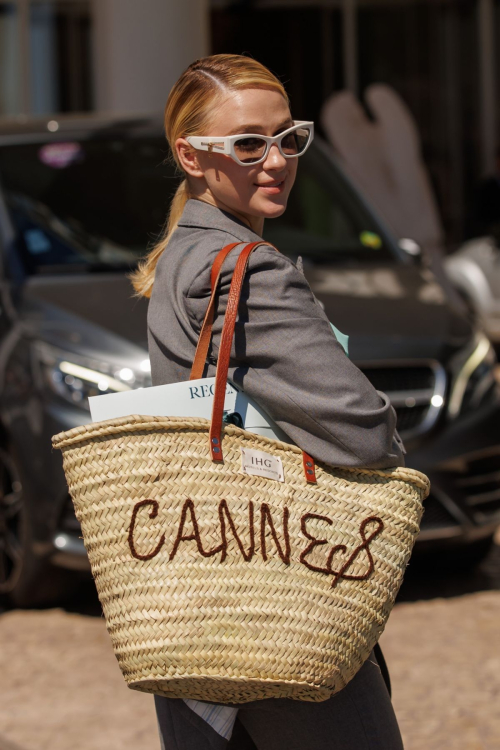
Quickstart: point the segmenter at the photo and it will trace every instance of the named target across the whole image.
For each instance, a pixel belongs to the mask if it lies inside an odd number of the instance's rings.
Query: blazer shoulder
[[[259,238],[243,240],[227,232],[219,230],[200,230],[192,233],[185,245],[182,260],[192,279],[188,291],[188,296],[196,296],[209,285],[210,273],[213,265],[219,252],[229,244],[237,243],[234,249],[225,259],[221,274],[222,285],[226,284],[232,276],[238,259],[244,247],[249,243],[259,241]],[[277,251],[272,245],[262,240],[262,244],[255,249],[249,259],[248,272],[273,268],[283,269],[284,265],[296,268],[291,260]]]
[[[174,232],[167,245],[158,260],[156,271],[157,278],[167,277],[171,279],[175,278],[177,283],[186,291],[197,278],[205,273],[212,265],[219,251],[228,244],[238,240],[222,230],[216,229],[192,228],[178,227]]]
[[[248,266],[250,272],[261,269],[278,270],[289,269],[299,273],[299,270],[291,258],[281,252],[274,246],[263,239],[250,256]],[[247,242],[242,242],[240,248],[235,248],[235,251],[228,256],[227,261],[224,265],[224,269],[233,269],[242,250],[245,245],[250,244]]]

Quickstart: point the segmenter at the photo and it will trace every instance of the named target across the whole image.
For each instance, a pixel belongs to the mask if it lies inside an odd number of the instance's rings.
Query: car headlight
[[[44,386],[49,388],[59,396],[67,401],[89,411],[88,397],[145,387],[150,385],[149,360],[145,359],[140,365],[139,370],[128,367],[123,367],[80,356],[72,352],[66,352],[44,342],[36,342],[35,348]]]
[[[494,350],[489,340],[482,334],[478,334],[472,348],[466,355],[461,363],[453,380],[448,407],[448,413],[451,418],[455,418],[460,414],[479,406],[484,397],[495,384],[495,369],[497,362]]]

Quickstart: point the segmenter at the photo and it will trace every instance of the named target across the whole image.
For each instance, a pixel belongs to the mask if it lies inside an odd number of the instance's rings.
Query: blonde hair
[[[246,88],[265,88],[274,90],[280,93],[288,103],[288,97],[282,84],[265,66],[253,59],[245,56],[225,54],[219,54],[200,59],[191,64],[178,80],[170,92],[165,109],[165,132],[172,156],[178,168],[182,172],[174,145],[178,138],[204,134],[209,126],[216,106],[230,91]],[[154,281],[156,265],[177,226],[187,200],[191,197],[187,177],[183,177],[172,200],[165,228],[162,236],[145,257],[140,261],[136,270],[129,276],[135,291],[135,296],[150,297]]]

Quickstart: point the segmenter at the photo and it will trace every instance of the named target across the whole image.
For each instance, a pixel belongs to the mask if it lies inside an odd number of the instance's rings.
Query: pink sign
[[[41,162],[47,166],[57,169],[64,169],[76,161],[82,155],[83,150],[80,144],[75,142],[60,142],[56,143],[50,143],[43,146],[39,149],[38,155]]]

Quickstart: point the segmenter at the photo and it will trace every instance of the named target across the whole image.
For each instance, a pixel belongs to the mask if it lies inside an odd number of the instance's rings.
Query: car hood
[[[23,288],[23,298],[25,302],[44,302],[122,338],[143,349],[147,349],[147,329],[146,325],[147,301],[143,298],[134,298],[132,286],[125,274],[120,272],[71,276],[31,277]]]
[[[305,268],[306,277],[332,323],[350,337],[349,350],[351,358],[356,361],[432,358],[442,361],[455,350],[467,343],[472,334],[471,326],[449,299],[429,269],[391,265],[386,267],[345,269],[323,266]],[[119,356],[120,345],[140,357],[147,349],[147,300],[132,297],[131,283],[122,272],[76,276],[32,277],[23,288],[24,315],[38,320],[38,327],[47,328],[42,337],[67,336],[94,349]]]
[[[22,320],[30,335],[69,352],[73,352],[102,362],[141,369],[147,356],[147,300],[132,298],[132,287],[124,273],[90,274],[84,276],[32,277],[22,288],[19,306]]]

